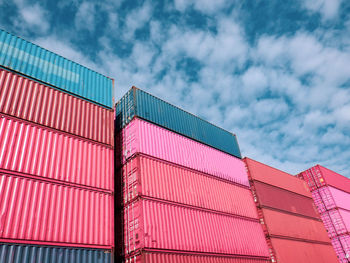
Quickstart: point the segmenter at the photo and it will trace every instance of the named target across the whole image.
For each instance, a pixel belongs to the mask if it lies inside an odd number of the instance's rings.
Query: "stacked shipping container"
[[[256,204],[261,224],[262,224],[270,250],[271,256],[273,262],[294,263],[324,262],[325,263],[337,262],[337,259],[326,231],[318,214],[310,193],[305,182],[291,175],[248,158],[244,159],[247,168],[253,194]]]
[[[310,189],[319,213],[328,232],[328,234],[332,241],[333,246],[338,256],[340,262],[343,263],[350,262],[350,179],[342,176],[326,168],[319,165],[317,165],[299,174],[298,176],[306,181]]]
[[[121,150],[116,155],[123,186],[120,209],[123,216],[123,236],[124,242],[121,253],[125,262],[268,262],[268,250],[258,219],[243,162],[240,158],[240,153],[235,136],[217,127],[144,92],[133,87],[116,105],[116,116],[118,131],[116,148]]]
[[[74,262],[78,263],[89,262],[111,262],[114,243],[113,194],[114,190],[113,173],[114,150],[112,96],[113,80],[99,74],[35,45],[1,30],[0,35],[0,199],[1,206],[0,243],[0,262]]]

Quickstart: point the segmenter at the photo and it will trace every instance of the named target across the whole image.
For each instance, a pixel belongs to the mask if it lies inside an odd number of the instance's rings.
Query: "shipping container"
[[[123,167],[124,195],[124,204],[140,196],[146,196],[194,206],[222,212],[244,216],[246,217],[257,218],[257,213],[250,189],[239,186],[223,180],[219,180],[215,177],[204,174],[170,163],[146,156],[139,155],[129,160]]]
[[[223,256],[210,254],[180,253],[176,253],[165,251],[143,251],[143,252],[127,258],[125,262],[128,263],[164,263],[168,262],[175,263],[270,263],[271,261],[266,258],[257,258],[259,257],[251,258],[243,257],[235,256],[237,257]]]
[[[0,174],[0,196],[1,210],[0,241],[3,242],[48,244],[49,245],[99,247],[110,248],[114,246],[113,221],[113,195],[111,194],[58,184],[7,174]]]
[[[345,192],[337,189],[330,186],[325,186],[321,188],[318,189],[313,192],[318,192],[321,198],[326,210],[329,210],[337,207],[350,211],[350,193]]]
[[[13,244],[0,244],[0,262],[5,263],[74,263],[110,263],[114,262],[113,257],[111,250],[80,248],[59,247],[49,246],[37,246],[33,245]]]
[[[114,115],[113,111],[76,97],[42,84],[0,68],[0,112],[56,129],[92,140],[110,145],[114,144],[114,137],[113,133],[114,127]]]
[[[333,226],[335,230],[338,235],[348,233],[350,233],[350,211],[348,211],[340,209],[334,209],[324,213],[324,214],[328,214]]]
[[[263,207],[268,207],[289,212],[292,213],[302,215],[308,217],[319,219],[319,215],[312,199],[280,188],[263,183],[256,181],[252,185],[253,194],[258,198],[259,205]]]
[[[302,178],[308,182],[311,190],[315,190],[315,188],[320,188],[324,186],[328,185],[343,191],[350,193],[350,179],[339,174],[320,165],[317,165],[299,174],[298,176]]]
[[[71,183],[79,184],[101,189],[113,190],[113,149],[109,147],[78,137],[66,134],[47,128],[4,115],[0,114],[0,169],[4,169]]]
[[[142,153],[205,173],[213,175],[242,185],[249,186],[248,177],[242,160],[220,151],[205,145],[146,121],[136,118],[121,131],[119,142],[123,144],[115,147],[122,149],[121,153],[123,154],[122,158],[124,163],[136,153]]]
[[[242,255],[268,257],[268,250],[263,232],[259,222],[225,214],[214,213],[191,207],[178,205],[168,202],[161,202],[153,200],[140,199],[124,207],[124,217],[125,255],[144,248],[163,249],[181,251],[185,251]]]
[[[312,192],[312,196],[315,204],[318,210],[318,211],[320,214],[326,211],[327,211],[327,210],[320,194],[319,191],[315,190],[313,191]]]
[[[350,253],[349,244],[349,240],[345,243],[343,238],[342,240],[343,242],[340,241],[340,237],[337,237],[332,239],[332,244],[335,251],[339,259],[339,262],[343,263],[347,263],[350,262]],[[346,239],[349,239],[349,236],[345,236]],[[343,244],[344,242],[344,246]]]
[[[252,159],[246,157],[244,160],[246,164],[248,170],[248,174],[252,180],[256,180],[265,183],[294,192],[298,194],[306,196],[311,197],[310,191],[305,181],[298,178],[287,173],[259,162]]]
[[[235,156],[241,159],[241,155],[237,140],[235,135],[185,111],[164,101],[141,90],[133,87],[123,96],[116,106],[117,125],[116,130],[123,128],[132,121],[132,119],[136,116],[178,133],[205,144]]]
[[[270,236],[280,236],[289,237],[318,242],[330,243],[330,240],[324,226],[322,222],[312,219],[303,217],[296,215],[287,214],[283,212],[276,211],[269,209],[263,208],[262,210],[264,217],[264,225],[266,225],[268,232]]]
[[[330,215],[326,212],[321,214],[320,215],[321,219],[325,227],[329,237],[332,238],[337,236],[338,234],[335,228],[334,224],[329,216]]]
[[[27,41],[13,35],[0,29],[0,64],[4,67],[20,73],[24,75],[51,85],[56,88],[94,102],[105,107],[112,108],[113,104],[112,98],[113,86],[113,80],[67,59]]]
[[[277,238],[271,238],[271,241],[276,253],[277,262],[286,263],[337,263],[338,261],[337,257],[333,248],[331,245],[321,244],[306,242]]]

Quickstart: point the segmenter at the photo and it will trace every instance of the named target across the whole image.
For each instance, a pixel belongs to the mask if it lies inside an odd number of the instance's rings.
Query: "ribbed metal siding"
[[[205,173],[243,185],[249,186],[248,176],[245,170],[244,162],[240,159],[225,153],[176,133],[170,131],[157,125],[148,122],[137,118],[136,118],[121,131],[122,144],[121,148],[122,158],[124,162],[130,157],[136,153],[142,153],[196,170]]]
[[[6,32],[0,29],[0,65],[52,85],[60,89],[87,99],[110,108],[112,108],[112,100],[113,80],[91,70],[76,63],[66,59],[56,54],[27,41]]]
[[[30,123],[8,117],[0,114],[0,168],[63,181],[104,189],[113,190],[113,149],[109,147],[76,137],[69,136],[60,132]]]
[[[7,244],[0,244],[0,262],[5,263],[112,263],[112,254],[110,250],[93,249],[75,248],[57,247],[43,246],[23,245],[15,244],[17,245]]]
[[[125,236],[125,253],[127,254],[142,248],[149,248],[214,253],[233,254],[268,257],[268,250],[263,232],[259,222],[221,214],[217,213],[211,213],[198,209],[162,202],[141,199],[141,200],[134,202],[124,208]]]
[[[164,263],[168,262],[177,263],[270,263],[271,261],[264,258],[244,258],[223,256],[215,255],[211,255],[201,254],[201,255],[189,253],[171,253],[156,251],[158,252],[150,252],[146,251],[141,254],[130,257],[126,259],[126,263]]]
[[[124,203],[128,202],[139,196],[146,196],[194,206],[252,218],[257,218],[257,213],[250,189],[246,188],[203,174],[169,163],[148,157],[140,155],[130,160],[123,167],[123,179],[125,187],[124,196]]]
[[[0,193],[1,213],[0,238],[8,240],[10,242],[21,243],[37,241],[48,243],[61,243],[61,245],[78,246],[80,244],[92,247],[111,247],[114,245],[113,228],[113,196],[110,194],[57,184],[5,174],[0,174]]]
[[[116,110],[117,117],[119,124],[119,130],[129,123],[134,116],[137,116],[161,126],[186,136],[237,157],[241,159],[241,155],[235,135],[227,131],[197,117],[174,106],[141,90],[133,88],[117,103]]]
[[[114,144],[113,132],[114,120],[113,111],[60,91],[2,69],[0,69],[0,112],[60,130],[110,145]]]

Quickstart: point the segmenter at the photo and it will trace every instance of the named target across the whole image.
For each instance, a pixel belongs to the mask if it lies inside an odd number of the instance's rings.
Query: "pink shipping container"
[[[305,181],[298,178],[280,170],[267,165],[246,157],[244,161],[246,164],[248,170],[248,174],[251,180],[255,180],[281,188],[307,197],[311,197],[310,191]]]
[[[328,210],[338,207],[350,211],[350,194],[346,192],[337,189],[330,186],[326,186],[314,191],[314,192],[318,192],[327,211]]]
[[[333,248],[331,245],[312,243],[285,239],[279,238],[271,238],[271,242],[274,249],[276,253],[277,262],[286,263],[337,263],[338,261],[337,257]]]
[[[130,159],[123,167],[123,177],[125,187],[124,198],[124,202],[127,203],[140,196],[146,196],[194,206],[257,219],[257,214],[251,191],[247,188],[204,174],[170,163],[146,156],[138,155],[134,158]],[[239,174],[243,171],[237,171]]]
[[[113,111],[60,91],[0,68],[0,112],[56,129],[109,145],[113,145],[113,124]]]
[[[125,253],[126,255],[135,251],[148,248],[196,252],[230,254],[269,257],[268,250],[262,228],[258,222],[218,213],[213,213],[189,207],[176,205],[172,203],[161,202],[152,200],[141,199],[132,203],[124,208],[124,217]]]
[[[257,197],[260,206],[272,208],[292,213],[314,218],[318,219],[319,215],[312,199],[280,188],[256,181],[253,182],[252,187],[253,195]]]
[[[163,263],[167,262],[178,263],[267,263],[272,262],[265,258],[252,258],[234,257],[230,257],[210,254],[178,253],[165,252],[153,251],[145,251],[140,254],[130,257],[126,259],[126,263]]]
[[[105,248],[109,249],[114,246],[113,221],[113,195],[103,192],[99,192],[81,188],[66,186],[49,182],[21,177],[8,174],[0,174],[0,198],[1,208],[0,241],[5,242],[69,246],[84,247]]]
[[[350,237],[349,235],[346,235],[342,236],[336,237],[332,239],[332,244],[335,251],[339,259],[339,262],[343,263],[347,263],[350,262]]]
[[[299,174],[298,176],[302,178],[306,181],[307,181],[310,187],[311,191],[315,190],[317,188],[328,185],[346,192],[350,193],[350,179],[343,176],[324,167],[319,165],[317,165]]]
[[[348,211],[340,209],[335,209],[331,210],[326,212],[324,212],[328,214],[333,226],[335,230],[338,235],[348,233],[350,233],[350,211]]]
[[[122,140],[122,159],[125,164],[126,159],[137,153],[142,153],[202,172],[243,185],[249,186],[248,177],[245,171],[244,164],[242,160],[200,143],[183,136],[137,118],[136,118],[122,130],[120,135]]]
[[[320,214],[326,211],[327,210],[320,194],[319,191],[316,190],[312,192],[312,196],[315,204],[318,210],[318,211]]]
[[[10,170],[31,175],[38,176],[71,183],[90,186],[95,188],[113,190],[113,149],[104,145],[58,132],[54,130],[0,114],[0,169]]]

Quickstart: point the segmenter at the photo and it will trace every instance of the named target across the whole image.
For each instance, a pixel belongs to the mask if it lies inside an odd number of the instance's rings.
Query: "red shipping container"
[[[250,189],[240,186],[224,180],[219,180],[218,178],[204,174],[170,163],[146,156],[138,155],[137,157],[130,160],[123,166],[123,177],[125,187],[124,198],[125,203],[131,201],[139,196],[146,196],[194,206],[258,219],[257,218],[257,213]]]
[[[212,253],[243,255],[269,257],[268,250],[262,229],[259,222],[219,213],[214,213],[175,204],[143,199],[132,203],[124,208],[124,221],[125,255],[146,248]]]
[[[346,192],[350,193],[350,179],[339,174],[320,165],[317,165],[299,174],[299,177],[302,177],[305,181],[310,181],[309,185],[313,188],[309,188],[312,190],[316,189],[315,188],[315,187],[319,188],[327,185],[332,186]],[[311,179],[312,176],[312,181]]]
[[[123,163],[132,156],[137,153],[141,153],[183,166],[243,185],[249,186],[248,176],[245,170],[245,166],[242,160],[208,146],[200,143],[156,125],[137,118],[135,118],[121,131],[122,145],[116,147],[122,147],[122,157]]]
[[[268,207],[277,209],[314,218],[319,219],[319,216],[317,212],[316,208],[312,199],[280,188],[263,183],[256,181],[254,181],[252,185],[253,195],[255,194],[257,196],[259,203],[262,207]]]
[[[98,144],[88,140],[58,132],[54,130],[0,114],[0,169],[4,169],[57,180],[104,189],[113,190],[113,149],[104,145]]]
[[[327,210],[320,194],[319,191],[315,190],[313,191],[312,192],[312,196],[315,204],[318,210],[318,211],[320,214],[326,211]]]
[[[107,248],[109,249],[114,246],[113,222],[113,195],[108,193],[93,191],[82,188],[66,186],[49,182],[6,174],[0,174],[0,199],[1,207],[0,242],[6,242],[53,245],[83,247]]]
[[[114,131],[113,122],[114,118],[113,111],[60,91],[3,69],[0,69],[0,112],[56,129],[110,145],[114,145],[113,129]]]
[[[288,263],[337,263],[338,261],[337,257],[333,248],[331,245],[320,244],[314,243],[304,242],[292,240],[276,238],[271,238],[271,242],[276,254],[277,262]]]
[[[286,213],[263,208],[264,222],[266,226],[270,236],[282,236],[314,241],[330,243],[330,240],[323,224],[321,221],[313,220],[315,219],[306,218],[296,215],[286,214]]]
[[[252,180],[256,180],[262,182],[288,190],[304,196],[311,197],[309,189],[306,183],[298,178],[287,173],[249,158],[244,158],[248,170],[248,174]]]
[[[158,251],[143,251],[142,253],[134,256],[132,256],[126,259],[126,263],[163,263],[167,262],[178,263],[270,263],[271,261],[265,258],[252,258],[232,257],[209,254],[177,253],[164,252]]]

